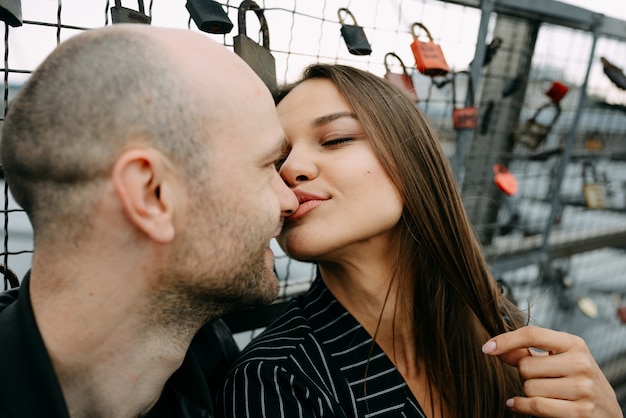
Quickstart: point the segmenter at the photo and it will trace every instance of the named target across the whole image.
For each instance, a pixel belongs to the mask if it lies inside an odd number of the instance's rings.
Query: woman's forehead
[[[322,114],[344,111],[352,112],[351,107],[333,82],[324,78],[317,78],[303,81],[291,90],[277,106],[278,113],[283,117],[287,116],[293,112],[303,112],[313,114],[322,113],[316,116],[322,116]]]

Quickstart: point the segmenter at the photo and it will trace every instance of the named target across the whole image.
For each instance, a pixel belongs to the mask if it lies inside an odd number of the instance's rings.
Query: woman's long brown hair
[[[522,394],[522,385],[517,370],[498,359],[482,354],[481,347],[490,337],[525,325],[525,315],[502,295],[490,272],[465,211],[448,162],[440,147],[436,133],[423,113],[399,91],[383,79],[362,70],[340,65],[315,64],[305,70],[302,80],[275,93],[277,104],[297,84],[308,79],[323,78],[333,82],[352,108],[370,140],[381,162],[401,194],[405,204],[401,222],[397,229],[400,250],[397,256],[397,269],[394,280],[398,280],[399,294],[413,294],[413,299],[400,308],[412,311],[417,359],[424,365],[430,387],[440,394],[441,413],[455,417],[494,418],[517,416],[504,405],[507,398]]]

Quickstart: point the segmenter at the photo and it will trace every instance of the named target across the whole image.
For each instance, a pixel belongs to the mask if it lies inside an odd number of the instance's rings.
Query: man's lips
[[[297,190],[293,190],[300,204],[295,212],[286,219],[286,221],[291,221],[296,220],[302,217],[306,214],[320,205],[329,198],[321,196]]]

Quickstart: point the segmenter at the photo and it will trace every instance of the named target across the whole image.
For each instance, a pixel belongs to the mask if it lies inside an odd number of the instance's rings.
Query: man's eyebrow
[[[327,115],[321,116],[313,120],[311,124],[314,127],[319,127],[327,124],[335,120],[345,117],[351,118],[356,120],[356,114],[349,112],[338,112],[336,113],[332,113]]]
[[[288,146],[287,140],[285,136],[281,136],[274,146],[265,155],[264,160],[273,160],[284,153]]]

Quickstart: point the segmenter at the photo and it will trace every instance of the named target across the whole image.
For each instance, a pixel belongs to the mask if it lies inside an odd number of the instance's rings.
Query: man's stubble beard
[[[240,263],[227,263],[231,266],[214,266],[219,260],[212,263],[210,256],[201,254],[187,242],[172,258],[166,269],[155,276],[154,301],[155,311],[152,318],[164,326],[172,326],[196,330],[205,323],[230,312],[258,305],[268,305],[278,296],[279,283],[272,266],[266,258],[265,248],[255,251],[255,254],[233,255]],[[209,270],[207,266],[215,267]]]
[[[263,213],[254,208],[254,212],[245,212],[246,206],[237,201],[201,199],[192,204],[188,217],[196,223],[190,225],[177,237],[169,261],[156,279],[156,292],[162,300],[167,300],[171,310],[166,316],[171,316],[170,321],[188,321],[201,324],[229,312],[256,305],[265,305],[270,303],[278,296],[279,284],[266,251],[269,244],[268,232],[263,226],[271,224],[271,217],[262,220]],[[211,183],[211,179],[199,177],[190,182],[191,193],[197,196],[225,196],[222,190],[206,190],[207,185]]]

